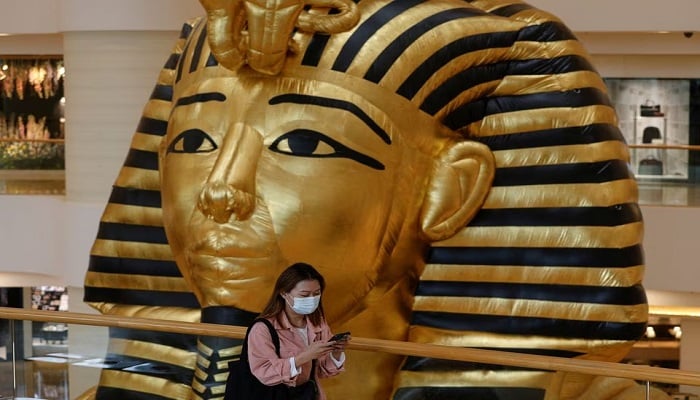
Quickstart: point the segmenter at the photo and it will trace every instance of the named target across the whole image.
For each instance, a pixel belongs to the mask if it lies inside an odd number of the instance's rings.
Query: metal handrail
[[[687,371],[655,367],[589,360],[573,359],[490,350],[456,347],[399,341],[357,337],[353,337],[347,348],[362,351],[375,351],[393,354],[472,362],[578,373],[593,375],[600,375],[646,381],[700,386],[700,372]],[[245,336],[246,327],[225,325],[106,315],[55,311],[42,311],[0,307],[0,318],[15,320],[25,320],[146,330],[194,335],[223,337],[240,339]]]
[[[632,149],[656,149],[679,150],[700,151],[700,145],[687,145],[677,144],[673,145],[663,144],[628,144],[628,147]]]

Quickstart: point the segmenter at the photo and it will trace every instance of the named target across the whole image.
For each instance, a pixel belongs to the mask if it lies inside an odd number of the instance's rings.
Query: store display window
[[[53,286],[40,286],[31,288],[32,293],[31,298],[31,308],[35,310],[50,311],[68,311],[68,294],[65,287]],[[33,322],[33,329],[34,337],[45,343],[63,343],[67,340],[68,328],[66,324],[49,322]]]
[[[31,288],[32,292],[31,299],[32,297],[32,302],[31,306],[34,310],[55,311],[68,311],[68,293],[66,288],[61,286],[39,286]]]
[[[696,120],[700,119],[700,101],[697,96],[700,79],[676,79],[606,78],[605,82],[618,115],[620,129],[631,149],[631,167],[638,179],[674,182],[697,182],[697,157],[691,146],[700,144],[700,137]]]
[[[0,170],[63,170],[65,165],[64,158],[64,109],[65,105],[64,88],[65,71],[62,56],[0,56]]]

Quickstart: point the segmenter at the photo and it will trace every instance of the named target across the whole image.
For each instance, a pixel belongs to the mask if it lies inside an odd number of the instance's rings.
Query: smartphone
[[[344,332],[336,334],[328,340],[330,341],[328,342],[335,341],[341,341],[345,339],[350,336],[350,332],[348,331],[349,332]]]

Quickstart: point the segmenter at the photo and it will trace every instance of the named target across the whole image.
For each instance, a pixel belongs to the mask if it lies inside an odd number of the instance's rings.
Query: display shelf
[[[681,169],[680,165],[687,165],[688,151],[682,150],[673,150],[673,155],[669,149],[654,147],[655,146],[662,147],[671,144],[683,142],[677,134],[668,129],[669,125],[667,116],[641,116],[637,115],[634,119],[620,122],[620,126],[631,130],[631,135],[627,136],[627,140],[633,145],[651,145],[650,148],[631,148],[631,162],[636,178],[646,180],[679,181],[687,180],[687,167]]]

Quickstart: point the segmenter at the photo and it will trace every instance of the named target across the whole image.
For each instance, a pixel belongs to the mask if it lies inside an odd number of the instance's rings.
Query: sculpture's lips
[[[264,307],[264,302],[275,282],[276,277],[279,273],[273,258],[269,257],[256,258],[244,257],[226,257],[196,254],[190,254],[187,260],[190,270],[190,276],[192,283],[199,291],[198,297],[203,307],[227,305],[246,310],[258,310]]]
[[[269,257],[273,252],[273,246],[266,246],[266,241],[252,229],[241,230],[239,229],[218,229],[191,235],[200,238],[190,248],[190,253],[195,255],[228,258],[256,258]]]
[[[261,280],[265,275],[270,266],[270,259],[262,257],[253,258],[249,257],[225,257],[197,254],[191,254],[188,258],[190,265],[197,266],[192,274],[198,276],[201,281],[217,281],[219,285],[228,285],[234,281],[240,286],[244,286],[244,282],[253,283]]]

